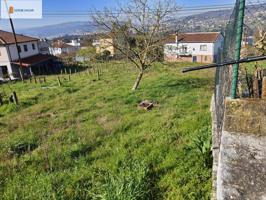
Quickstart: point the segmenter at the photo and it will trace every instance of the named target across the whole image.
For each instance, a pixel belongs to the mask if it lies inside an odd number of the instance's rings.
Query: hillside
[[[226,26],[231,15],[232,11],[231,9],[211,11],[179,18],[171,22],[170,26],[183,32],[195,32],[218,31],[223,31]],[[50,38],[59,37],[67,35],[81,35],[85,33],[89,33],[96,32],[97,28],[93,22],[85,21],[71,22],[53,25],[26,29],[22,29],[18,30],[18,32],[26,35],[30,35],[38,37],[46,37]],[[266,12],[262,9],[266,7],[266,4],[259,5],[248,5],[247,8],[246,18],[245,22],[246,26],[250,28],[250,32],[253,32],[254,25],[257,24],[257,20],[264,21],[266,20]]]
[[[50,38],[63,36],[68,35],[81,35],[85,33],[91,32],[95,32],[96,31],[96,27],[95,26],[92,22],[86,21],[80,21],[82,22],[76,21],[78,22],[71,22],[53,25],[39,27],[26,29],[21,29],[17,31],[22,34],[29,35],[37,37],[45,37]]]
[[[0,85],[0,91],[8,94],[16,90],[21,104],[17,107],[10,103],[0,107],[0,199],[28,199],[115,199],[126,200],[141,199],[145,200],[164,199],[181,200],[196,199],[209,199],[211,188],[211,170],[210,149],[211,135],[209,106],[213,90],[213,72],[208,70],[184,75],[180,73],[182,67],[189,64],[157,64],[146,74],[139,90],[132,93],[130,89],[134,81],[136,74],[126,63],[111,63],[107,65],[98,65],[102,71],[101,80],[96,81],[96,75],[83,72],[72,76],[71,81],[62,78],[62,87],[58,86],[56,76],[47,76],[47,83],[19,83],[8,85]],[[140,101],[148,99],[158,103],[151,111],[140,110],[137,106]]]
[[[223,10],[211,11],[199,14],[188,16],[176,21],[175,23],[180,25],[181,30],[187,32],[195,32],[218,31],[224,31],[225,28],[229,20],[232,13],[232,9],[225,9],[227,10]],[[266,20],[266,12],[265,10],[266,4],[256,4],[252,5],[248,4],[246,7],[245,24],[246,27],[248,27],[249,34],[253,34],[256,29],[257,26]]]

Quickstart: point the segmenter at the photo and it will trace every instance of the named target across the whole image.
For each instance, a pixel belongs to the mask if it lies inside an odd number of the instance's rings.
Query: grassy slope
[[[134,93],[130,92],[135,76],[129,68],[123,65],[117,68],[115,63],[108,65],[109,72],[103,72],[102,80],[94,82],[95,76],[82,74],[74,76],[71,82],[65,80],[62,87],[57,87],[55,77],[49,77],[47,85],[18,83],[11,85],[11,90],[5,85],[0,88],[9,94],[12,89],[17,91],[21,104],[18,109],[11,105],[0,106],[0,199],[122,199],[126,200],[131,199],[209,199],[211,187],[211,169],[205,165],[204,158],[196,146],[192,142],[198,135],[206,132],[210,135],[210,120],[209,105],[213,89],[213,71],[206,71],[182,75],[180,71],[183,64],[167,65],[157,64],[150,72],[146,74],[139,90]],[[141,101],[146,99],[156,101],[160,104],[150,112],[139,110],[136,105]]]

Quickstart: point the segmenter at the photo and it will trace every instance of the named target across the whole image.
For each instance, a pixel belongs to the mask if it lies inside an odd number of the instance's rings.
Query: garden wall
[[[213,169],[213,199],[222,200],[230,199],[235,200],[243,200],[247,199],[254,200],[262,200],[266,199],[266,101],[261,99],[236,100],[226,99],[225,106],[225,114],[223,122],[223,128],[220,132],[217,128],[216,112],[214,103],[212,103],[213,129],[213,154],[214,158]]]

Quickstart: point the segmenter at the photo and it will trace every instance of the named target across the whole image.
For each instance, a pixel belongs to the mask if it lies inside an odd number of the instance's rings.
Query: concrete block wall
[[[222,200],[266,200],[266,101],[261,99],[235,100],[227,99],[225,105],[225,112],[223,128],[220,134],[216,127],[216,120],[213,116],[213,152],[214,159],[213,176],[213,199]],[[212,112],[215,116],[215,107],[212,105]]]

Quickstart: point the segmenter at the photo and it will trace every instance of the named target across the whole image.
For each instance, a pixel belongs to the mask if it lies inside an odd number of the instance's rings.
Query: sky
[[[43,0],[43,12],[44,14],[42,19],[38,19],[14,20],[14,23],[17,29],[22,29],[26,28],[42,26],[62,23],[74,21],[88,21],[90,17],[78,16],[72,16],[68,17],[64,16],[56,16],[58,17],[44,15],[48,12],[50,13],[67,12],[71,11],[72,12],[84,11],[85,12],[89,10],[98,9],[102,9],[106,7],[114,8],[118,3],[127,3],[128,0]],[[201,6],[229,4],[233,4],[236,0],[218,0],[220,1],[214,0],[176,0],[178,5],[182,7]],[[9,30],[9,25],[8,20],[0,19],[0,29]]]

